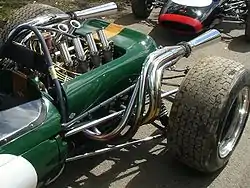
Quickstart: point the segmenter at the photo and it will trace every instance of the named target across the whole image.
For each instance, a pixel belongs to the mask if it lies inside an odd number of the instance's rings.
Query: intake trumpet
[[[112,49],[107,38],[107,36],[106,36],[103,28],[100,29],[96,31],[102,45],[102,50],[105,63],[106,63],[113,60],[113,56]]]

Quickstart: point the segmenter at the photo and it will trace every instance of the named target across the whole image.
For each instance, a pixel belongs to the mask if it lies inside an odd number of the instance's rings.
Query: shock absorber
[[[165,127],[168,123],[168,112],[166,106],[162,100],[161,102],[161,108],[159,116],[160,121],[163,123],[164,122]]]

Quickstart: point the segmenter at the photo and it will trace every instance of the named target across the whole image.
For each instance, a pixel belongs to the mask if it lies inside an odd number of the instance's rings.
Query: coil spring
[[[160,116],[159,114],[160,118],[166,116],[168,113],[166,106],[163,101],[161,101],[161,105]]]

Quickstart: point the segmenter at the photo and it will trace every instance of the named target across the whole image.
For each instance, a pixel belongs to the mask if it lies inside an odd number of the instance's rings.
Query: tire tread
[[[169,132],[168,137],[171,150],[174,155],[181,161],[187,165],[200,171],[205,171],[204,162],[211,153],[208,149],[210,144],[213,144],[214,136],[218,127],[219,122],[220,110],[228,97],[231,86],[235,79],[235,75],[244,70],[244,66],[238,62],[219,57],[210,57],[202,60],[191,69],[185,79],[182,83],[179,91],[176,96],[176,101],[173,105],[170,113],[169,122]]]
[[[28,4],[15,11],[14,10],[12,14],[9,18],[7,22],[3,28],[3,30],[1,34],[1,37],[3,41],[6,41],[7,38],[12,29],[16,27],[20,24],[28,20],[29,19],[31,19],[41,15],[50,14],[54,14],[62,13],[64,12],[59,9],[48,5],[36,3],[35,3],[33,4]]]

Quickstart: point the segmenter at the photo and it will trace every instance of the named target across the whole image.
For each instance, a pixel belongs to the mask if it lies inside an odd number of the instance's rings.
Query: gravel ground
[[[82,0],[4,0],[0,1],[0,27],[8,18],[8,17],[11,13],[11,11],[13,11],[29,3],[42,3],[57,7],[65,11],[73,10],[77,10],[85,8],[92,7],[96,5],[103,4],[111,1],[107,0],[88,0],[90,1]],[[117,3],[119,10],[122,10],[125,5],[129,4],[130,0],[115,0],[113,1]]]

